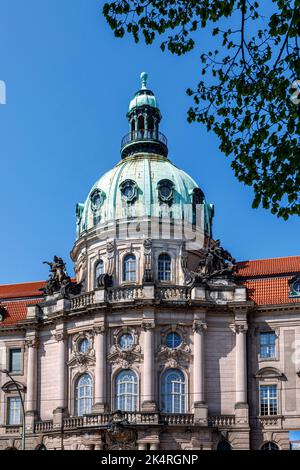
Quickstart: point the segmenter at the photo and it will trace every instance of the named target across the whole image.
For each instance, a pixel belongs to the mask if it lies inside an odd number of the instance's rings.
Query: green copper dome
[[[116,166],[101,177],[92,188],[83,206],[77,205],[78,237],[97,226],[103,226],[118,220],[129,218],[138,219],[148,217],[167,217],[172,213],[172,218],[182,220],[184,209],[191,223],[192,221],[192,206],[194,191],[199,188],[195,180],[164,157],[149,154],[129,157],[119,162]],[[210,236],[211,208],[203,199],[204,209],[204,231]]]
[[[77,224],[77,237],[97,227],[101,229],[109,226],[118,220],[119,222],[149,220],[150,217],[186,221],[194,225],[196,216],[198,217],[197,207],[201,206],[201,218],[200,227],[207,235],[211,236],[212,207],[206,203],[203,193],[193,178],[178,168],[167,158],[168,153],[167,138],[160,132],[159,125],[162,117],[154,95],[147,87],[147,75],[144,71],[141,75],[141,88],[130,103],[127,119],[129,124],[129,132],[123,138],[121,142],[121,161],[98,180],[92,188],[84,204],[77,204],[76,210]]]
[[[147,89],[147,80],[148,76],[146,72],[142,72],[140,77],[141,79],[141,89],[135,93],[135,94],[134,98],[130,101],[129,108],[128,112],[131,112],[134,108],[141,107],[146,105],[158,109],[159,107],[155,96],[151,90]]]

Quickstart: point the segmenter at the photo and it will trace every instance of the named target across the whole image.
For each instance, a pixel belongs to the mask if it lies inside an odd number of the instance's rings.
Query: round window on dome
[[[297,281],[293,283],[293,291],[297,293],[298,294],[300,294],[300,281]]]
[[[91,193],[90,197],[91,203],[91,207],[92,211],[96,211],[99,210],[102,205],[104,201],[104,194],[100,189],[96,189]]]
[[[90,343],[88,339],[86,337],[79,342],[79,346],[78,349],[80,353],[85,354],[87,353],[90,347]]]
[[[126,350],[130,349],[133,345],[134,344],[134,340],[132,334],[128,333],[124,333],[119,337],[119,341],[118,342],[121,349]]]
[[[120,188],[122,196],[122,197],[126,202],[131,203],[135,201],[137,197],[137,185],[135,181],[131,180],[126,180],[120,184]]]
[[[178,333],[174,332],[171,332],[167,334],[166,339],[166,343],[167,347],[171,349],[175,349],[180,346],[181,342],[182,342],[181,337]]]
[[[173,182],[167,179],[165,179],[158,182],[158,193],[159,199],[161,202],[170,203],[172,202],[174,190],[174,186]]]

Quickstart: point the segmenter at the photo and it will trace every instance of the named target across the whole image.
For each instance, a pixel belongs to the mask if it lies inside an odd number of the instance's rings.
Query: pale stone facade
[[[26,449],[38,449],[42,445],[49,449],[216,449],[220,443],[235,449],[260,449],[265,442],[275,443],[280,449],[289,449],[289,430],[300,428],[300,405],[299,368],[296,360],[292,360],[295,346],[300,340],[300,311],[298,303],[281,302],[277,305],[259,305],[250,299],[242,280],[228,276],[216,276],[202,284],[188,283],[188,273],[196,269],[200,259],[197,251],[188,249],[186,237],[139,236],[135,231],[122,237],[116,235],[116,228],[108,210],[94,227],[88,227],[79,219],[78,238],[72,251],[77,281],[84,286],[80,294],[66,298],[58,292],[44,297],[40,303],[28,305],[26,317],[13,324],[0,324],[0,362],[2,369],[7,369],[18,383],[25,401],[26,421]],[[16,396],[16,387],[3,372],[0,376],[0,449],[21,448],[21,423],[12,424],[10,420],[9,399]],[[130,399],[134,401],[134,409],[119,411],[116,381],[120,371],[132,371],[137,379]],[[276,413],[260,415],[260,385],[276,385]],[[267,359],[260,359],[260,332],[276,331],[276,354]],[[180,371],[182,379],[170,393],[180,411],[170,411],[166,405],[169,396],[163,384],[167,371]],[[143,160],[146,168],[167,157],[146,150],[143,154],[125,155],[125,164],[137,157]],[[88,384],[84,393],[92,393],[84,402],[91,405],[88,413],[80,413],[79,379],[88,373]],[[170,277],[166,280],[159,279],[159,257],[163,252],[170,256]],[[113,285],[97,285],[96,267],[100,259],[103,264],[103,272],[112,277]],[[134,275],[131,280],[124,280],[124,261],[128,255],[135,256]],[[10,361],[12,348],[20,350],[21,364],[17,372],[11,371]],[[150,220],[147,214],[130,214],[139,224],[147,225]],[[177,333],[178,344],[173,347],[167,344],[168,333]],[[122,334],[132,342],[127,348],[119,344]],[[203,246],[211,235],[202,224]],[[180,219],[174,219],[172,227],[180,226]],[[171,206],[169,202],[164,209],[168,215]],[[80,349],[85,338],[87,346],[85,350]],[[126,216],[119,224],[127,224]],[[106,189],[107,205],[110,198]]]

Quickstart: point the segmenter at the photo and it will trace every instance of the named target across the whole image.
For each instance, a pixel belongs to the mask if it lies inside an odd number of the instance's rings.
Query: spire
[[[148,75],[146,72],[142,72],[140,75],[141,83],[141,88],[142,90],[146,90],[147,89],[147,85]]]
[[[148,75],[145,71],[140,74],[141,88],[135,93],[134,97],[130,102],[127,117],[129,124],[129,133],[122,139],[121,148],[121,152],[122,158],[139,153],[153,153],[167,157],[168,154],[167,141],[166,137],[159,131],[159,125],[162,118],[155,95],[147,86]]]

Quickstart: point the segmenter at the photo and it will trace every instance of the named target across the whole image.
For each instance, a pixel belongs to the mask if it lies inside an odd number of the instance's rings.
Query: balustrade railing
[[[194,423],[194,415],[192,414],[160,414],[161,422],[162,422],[169,425],[193,425]]]
[[[235,425],[235,416],[233,415],[218,415],[216,416],[209,416],[208,418],[208,422],[209,426],[216,427],[224,427],[231,426]]]
[[[53,429],[53,421],[51,420],[46,420],[44,421],[39,421],[35,423],[35,433],[45,432],[49,431]]]
[[[120,419],[115,419],[115,413],[91,414],[64,418],[63,423],[63,429],[68,430],[87,427],[108,426],[115,422],[124,421],[130,424],[145,425],[154,425],[163,424],[173,426],[193,426],[195,423],[194,418],[194,414],[190,413],[173,413],[139,412],[124,412],[120,415]],[[231,427],[235,425],[235,415],[218,415],[208,417],[208,426],[213,427]],[[45,433],[53,430],[53,420],[40,421],[35,423],[35,433]],[[280,417],[274,417],[267,419],[259,417],[255,419],[258,421],[262,420],[267,425],[275,425]],[[21,426],[6,426],[6,433],[21,433]]]
[[[8,434],[21,434],[22,430],[22,426],[14,425],[9,425],[5,426],[5,432]]]
[[[107,292],[107,301],[110,302],[124,301],[133,300],[143,299],[144,298],[144,294],[143,287],[141,286],[127,286],[125,287],[113,288],[109,288]]]
[[[73,309],[77,309],[90,305],[94,303],[94,299],[95,295],[94,292],[87,292],[87,293],[74,297],[71,300],[71,308]]]
[[[167,140],[166,136],[162,133],[158,131],[154,130],[136,130],[138,131],[133,131],[125,135],[122,139],[121,144],[121,148],[132,142],[139,141],[143,141],[152,140],[157,141],[167,146]]]
[[[170,300],[175,301],[189,301],[191,298],[191,291],[188,287],[182,286],[172,286],[168,287],[166,286],[156,287],[156,298],[160,300],[164,300],[166,301]]]

